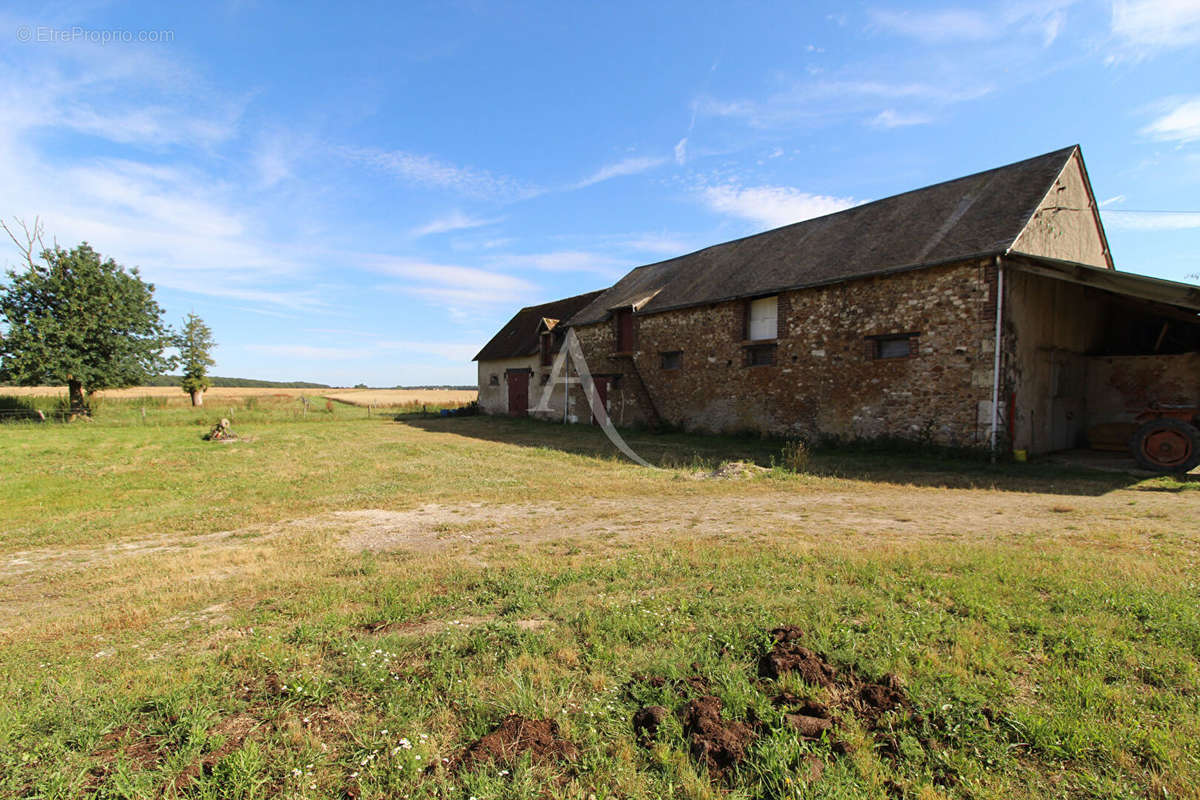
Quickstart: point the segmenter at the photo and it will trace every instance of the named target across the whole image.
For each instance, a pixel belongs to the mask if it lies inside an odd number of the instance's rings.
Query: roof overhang
[[[1200,313],[1200,286],[1079,263],[1017,253],[1012,253],[1005,258],[1005,264],[1024,272],[1087,286],[1117,294],[1168,305]]]

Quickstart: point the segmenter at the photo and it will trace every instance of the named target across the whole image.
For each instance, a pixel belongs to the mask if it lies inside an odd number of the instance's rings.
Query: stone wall
[[[607,404],[617,425],[652,421],[655,417],[684,429],[708,432],[754,431],[779,435],[862,437],[899,436],[951,445],[975,445],[987,442],[988,428],[983,406],[991,400],[995,268],[987,261],[930,268],[780,294],[779,331],[773,365],[747,366],[743,334],[745,301],[734,301],[635,317],[635,351],[632,357],[615,355],[615,331],[611,322],[576,328],[593,374],[619,376]],[[917,353],[911,358],[878,360],[870,357],[871,337],[905,333],[919,333]],[[662,369],[662,352],[682,352],[680,369]]]

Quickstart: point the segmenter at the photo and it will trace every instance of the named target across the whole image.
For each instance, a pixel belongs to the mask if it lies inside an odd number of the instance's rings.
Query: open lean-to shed
[[[695,431],[749,431],[814,438],[897,437],[944,444],[1041,453],[1083,446],[1124,449],[1146,420],[1157,419],[1157,430],[1141,436],[1141,456],[1183,468],[1200,460],[1196,412],[1200,405],[1200,287],[1115,270],[1080,149],[1074,146],[634,269],[555,328],[573,327],[616,424],[667,424]],[[569,386],[566,417],[587,420],[579,388]]]

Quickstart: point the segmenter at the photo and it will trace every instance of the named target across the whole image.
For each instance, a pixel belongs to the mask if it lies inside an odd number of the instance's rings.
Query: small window
[[[677,370],[681,368],[682,362],[682,351],[660,352],[660,365],[662,370]]]
[[[617,352],[622,353],[629,353],[633,351],[633,314],[632,309],[622,309],[617,311],[615,316],[616,326],[616,334]]]
[[[871,337],[868,340],[868,356],[874,360],[882,360],[905,359],[915,357],[918,349],[918,334],[914,333]]]
[[[548,384],[550,379],[550,373],[546,373],[541,375],[540,381],[540,385],[544,386]]]
[[[494,386],[499,386],[499,379],[497,374],[491,374],[489,380],[489,385]]]
[[[758,345],[745,348],[745,360],[746,366],[765,366],[774,365],[776,346],[772,344],[770,345]]]
[[[751,340],[772,340],[778,338],[778,296],[754,299],[748,305],[747,314],[746,339]]]

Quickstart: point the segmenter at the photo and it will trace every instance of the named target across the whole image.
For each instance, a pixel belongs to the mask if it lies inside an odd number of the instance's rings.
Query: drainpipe
[[[1002,322],[1004,290],[1004,276],[1003,263],[1000,256],[995,256],[995,262],[997,269],[997,285],[995,327],[993,378],[991,409],[990,439],[991,459],[993,463],[997,460],[996,450],[997,446],[998,411],[1001,356],[1001,344]]]
[[[565,359],[564,364],[564,409],[563,422],[565,426],[569,421],[569,415],[568,411],[569,407],[569,394],[571,358],[568,353]]]

